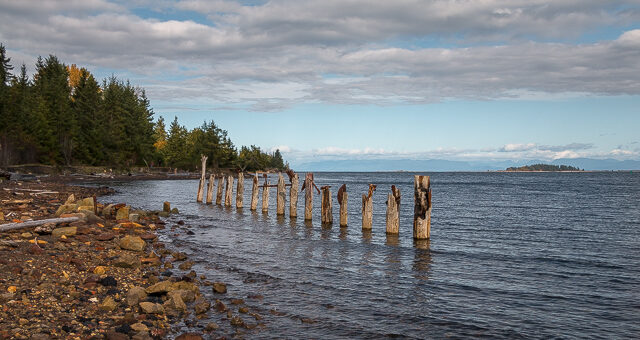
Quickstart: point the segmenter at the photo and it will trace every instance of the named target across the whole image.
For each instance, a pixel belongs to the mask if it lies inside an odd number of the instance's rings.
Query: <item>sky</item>
[[[547,160],[579,157],[626,160],[640,160],[640,0],[617,1],[587,0],[501,0],[453,1],[375,0],[181,1],[155,0],[112,1],[102,0],[33,1],[0,0],[0,38],[15,66],[24,62],[32,73],[37,56],[54,54],[66,63],[86,67],[99,78],[115,75],[145,89],[156,115],[170,122],[175,116],[189,129],[211,120],[227,131],[235,145],[256,145],[269,151],[278,148],[292,165],[321,160],[352,159]]]

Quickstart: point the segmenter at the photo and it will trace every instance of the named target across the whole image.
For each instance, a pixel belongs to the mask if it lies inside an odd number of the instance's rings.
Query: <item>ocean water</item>
[[[118,193],[100,199],[104,202],[126,202],[143,209],[161,209],[163,201],[168,201],[182,213],[169,219],[160,239],[169,247],[185,251],[196,264],[193,268],[210,280],[227,282],[229,291],[226,298],[244,298],[251,310],[261,315],[265,326],[245,331],[248,338],[480,338],[590,338],[595,339],[640,338],[640,173],[423,173],[431,176],[433,199],[431,240],[416,242],[412,239],[413,173],[315,173],[316,184],[332,186],[334,222],[332,228],[320,225],[320,195],[314,195],[314,218],[312,223],[303,222],[304,196],[300,195],[297,220],[288,218],[288,200],[285,217],[277,217],[275,188],[271,189],[269,214],[249,211],[251,180],[245,180],[244,210],[195,203],[198,180],[118,182],[109,183]],[[385,233],[385,201],[391,185],[396,185],[402,192],[399,237],[388,237]],[[373,231],[365,234],[361,229],[361,194],[367,191],[369,182],[378,185],[374,198]],[[349,197],[349,226],[340,229],[336,193],[341,184],[346,184]],[[213,320],[222,326],[220,332],[235,333],[222,314],[212,311],[208,320],[200,320],[195,328]],[[176,220],[183,220],[189,227],[170,230]],[[251,316],[240,314],[246,321],[257,323]],[[207,291],[209,299],[220,298]],[[262,300],[251,299],[255,295],[262,295]]]

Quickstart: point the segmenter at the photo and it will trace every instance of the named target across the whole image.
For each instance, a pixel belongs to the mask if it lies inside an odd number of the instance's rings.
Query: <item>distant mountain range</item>
[[[572,159],[558,159],[551,162],[540,160],[470,161],[457,161],[438,159],[419,160],[405,159],[383,159],[361,160],[330,160],[307,162],[294,165],[295,170],[300,171],[489,171],[504,170],[509,167],[517,167],[539,163],[558,165],[567,165],[586,170],[640,170],[640,160],[627,160],[578,158]]]

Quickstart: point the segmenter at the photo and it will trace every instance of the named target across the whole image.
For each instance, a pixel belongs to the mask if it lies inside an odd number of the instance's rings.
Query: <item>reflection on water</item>
[[[430,246],[430,240],[414,240],[414,247],[415,245],[413,266],[412,266],[414,277],[421,280],[429,280],[429,272],[431,268],[431,262],[432,262]]]
[[[399,246],[400,242],[399,235],[395,234],[386,234],[386,238],[385,243],[387,246],[391,246],[395,247]]]

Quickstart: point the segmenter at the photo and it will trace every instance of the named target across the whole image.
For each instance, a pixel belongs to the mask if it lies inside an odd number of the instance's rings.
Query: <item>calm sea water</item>
[[[297,221],[288,217],[280,218],[275,215],[275,187],[271,193],[269,214],[195,203],[197,181],[146,181],[109,184],[119,192],[102,200],[113,202],[129,202],[140,208],[160,209],[163,201],[169,201],[182,212],[179,216],[171,218],[168,227],[179,219],[183,219],[195,235],[187,235],[186,228],[162,231],[162,239],[167,245],[187,252],[196,263],[193,269],[211,279],[229,283],[229,297],[244,298],[251,309],[264,316],[265,328],[249,331],[247,336],[253,338],[369,338],[392,337],[425,338],[640,338],[640,173],[432,173],[433,206],[431,241],[418,243],[412,241],[413,177],[411,173],[316,173],[317,186],[332,185],[335,225],[330,228],[320,226],[320,195],[314,196],[315,214],[312,224],[303,223],[304,200],[301,196]],[[402,191],[400,236],[388,238],[385,232],[385,199],[393,183]],[[361,229],[361,197],[370,182],[379,185],[374,197],[373,231],[364,235]],[[345,182],[349,195],[349,227],[340,229],[335,192]],[[222,331],[233,332],[221,315],[211,311],[211,319],[223,327]],[[249,207],[251,181],[246,179],[244,201]],[[264,296],[262,301],[247,299],[252,293]]]

